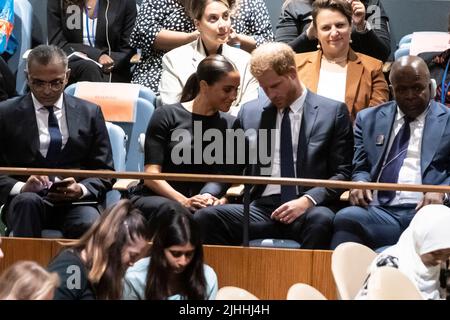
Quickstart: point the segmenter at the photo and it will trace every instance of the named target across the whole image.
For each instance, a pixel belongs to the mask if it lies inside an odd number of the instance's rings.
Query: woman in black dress
[[[230,172],[230,166],[225,165],[227,150],[225,141],[226,130],[231,128],[234,121],[234,117],[226,113],[236,97],[240,81],[239,73],[231,63],[224,57],[220,55],[211,55],[201,61],[196,71],[188,80],[182,94],[181,102],[156,109],[147,129],[145,145],[145,172],[153,173],[225,174]],[[193,211],[207,206],[220,204],[226,201],[222,198],[228,185],[216,183],[186,182],[179,182],[159,180],[144,180],[134,191],[131,199],[150,221],[165,210],[159,209],[162,204],[171,204],[175,211],[180,205]],[[214,135],[219,141],[214,141],[219,146],[215,153],[211,151],[212,144],[210,134]]]

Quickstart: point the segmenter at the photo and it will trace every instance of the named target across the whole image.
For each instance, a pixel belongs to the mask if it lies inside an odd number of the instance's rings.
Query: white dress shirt
[[[85,11],[83,9],[83,27],[84,25],[83,32],[83,44],[85,45],[94,47],[95,45],[97,22],[98,19],[96,18],[93,19],[87,16]]]
[[[302,117],[303,113],[303,107],[307,93],[307,89],[303,86],[303,94],[295,100],[290,106],[289,116],[291,124],[291,130],[293,153],[294,168],[296,169],[298,144]],[[280,156],[280,132],[284,109],[278,109],[277,113],[275,131],[275,142],[273,156],[272,155],[271,177],[281,177]],[[261,196],[267,196],[281,193],[281,189],[280,185],[276,185],[268,184]]]
[[[45,159],[47,154],[50,141],[50,136],[48,128],[48,119],[49,111],[37,100],[32,93],[32,98],[35,110],[38,129],[39,135],[40,148],[40,152]],[[61,95],[57,102],[54,105],[54,113],[57,120],[58,124],[62,137],[62,149],[67,142],[69,136],[66,118],[65,113],[63,106],[63,95]]]
[[[398,180],[398,184],[422,184],[421,175],[421,153],[423,132],[426,115],[428,108],[413,121],[410,122],[410,131],[411,133],[406,155],[399,173]],[[396,196],[388,205],[417,204],[422,198],[424,194],[420,192],[402,191],[396,191]],[[404,123],[404,114],[397,106],[397,111],[394,123],[393,124],[393,133],[389,139],[389,143],[383,163],[384,166],[387,156],[395,138],[395,137],[400,130]],[[377,190],[374,193],[374,200],[378,204]]]
[[[36,98],[33,94],[31,94],[36,116],[37,125],[38,129],[40,146],[39,150],[43,157],[45,158],[47,154],[50,141],[50,136],[48,128],[48,118],[49,112]],[[57,120],[58,124],[62,137],[62,142],[61,151],[68,141],[69,135],[66,117],[65,112],[63,105],[63,93],[54,105],[54,113]],[[19,180],[13,187],[10,192],[10,195],[13,196],[19,194],[21,190],[25,183]],[[79,184],[83,192],[83,197],[85,197],[89,192],[85,186],[81,184]]]

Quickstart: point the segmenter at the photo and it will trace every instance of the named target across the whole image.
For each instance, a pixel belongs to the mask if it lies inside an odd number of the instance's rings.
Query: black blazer
[[[318,95],[308,91],[305,100],[298,144],[296,174],[298,178],[341,180],[350,180],[352,168],[353,147],[354,143],[352,126],[347,107],[344,103],[338,102]],[[255,159],[247,158],[247,168],[246,175],[259,176],[270,176],[271,170],[271,162],[265,163],[260,156],[267,154],[273,156],[271,150],[275,149],[271,142],[270,129],[275,129],[277,108],[271,104],[270,100],[261,93],[258,99],[247,103],[242,107],[237,120],[237,127],[241,128],[248,133],[255,132],[259,129],[267,129],[269,134],[266,146],[268,152],[253,152],[259,156]],[[344,190],[339,190],[321,187],[307,187],[299,186],[299,195],[308,194],[320,205],[337,199]],[[256,185],[251,193],[253,199],[260,197],[266,185]],[[249,136],[250,143],[246,150],[250,150],[251,146],[260,146],[258,138],[254,134]]]
[[[105,14],[107,3],[109,1],[108,18],[108,32],[109,42],[111,46],[111,57],[115,63],[113,74],[116,73],[129,80],[130,68],[129,60],[136,51],[129,44],[129,38],[135,22],[136,16],[136,5],[135,0],[98,0],[99,2],[95,47],[88,46],[83,44],[83,32],[84,26],[83,13],[84,7],[80,7],[79,11],[75,12],[68,8],[65,0],[48,0],[47,10],[48,40],[50,44],[56,45],[63,49],[67,54],[77,51],[85,53],[92,59],[96,61],[103,54],[108,54],[108,46],[106,34],[106,23]],[[79,29],[76,24],[79,23]]]
[[[57,167],[63,169],[75,169],[94,170],[98,169],[113,170],[112,152],[108,134],[102,112],[98,106],[89,102],[64,94],[64,105],[69,135],[68,141],[62,150],[57,161]],[[35,111],[31,94],[14,98],[0,103],[0,167],[29,167],[33,168],[48,167],[46,160],[39,151],[40,143]],[[84,185],[91,194],[91,198],[102,202],[107,191],[111,189],[111,180],[92,177],[94,178],[76,179]],[[19,181],[26,181],[27,176],[14,176],[0,175],[0,203],[5,204],[14,185]]]

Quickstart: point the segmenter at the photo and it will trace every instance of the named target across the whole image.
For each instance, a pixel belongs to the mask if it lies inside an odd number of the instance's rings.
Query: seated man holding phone
[[[69,77],[70,71],[65,53],[55,46],[40,45],[32,50],[28,56],[26,72],[31,93],[5,101],[0,104],[0,167],[21,167],[99,170],[113,170],[112,153],[105,122],[100,108],[96,105],[62,93]],[[99,211],[96,204],[103,202],[107,191],[111,189],[111,180],[93,177],[83,178],[62,178],[36,175],[28,176],[16,176],[0,175],[0,204],[4,204],[3,217],[9,230],[17,237],[40,237],[42,229],[60,229],[66,238],[78,238],[99,218]]]

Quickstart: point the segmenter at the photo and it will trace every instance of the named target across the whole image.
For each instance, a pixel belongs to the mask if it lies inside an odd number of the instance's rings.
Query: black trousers
[[[80,59],[70,59],[68,65],[71,70],[68,85],[81,81],[100,82],[109,82],[109,74],[104,73],[101,68],[91,61]],[[112,73],[112,82],[124,82],[129,83],[131,80],[131,76],[129,70],[114,70]]]
[[[25,192],[14,197],[9,204],[7,209],[6,220],[7,227],[12,231],[15,237],[33,237],[40,238],[42,229],[56,229],[61,230],[66,238],[76,239],[82,236],[99,217],[99,212],[96,206],[84,205],[51,206],[46,203],[41,196],[35,193]]]
[[[288,225],[275,221],[270,218],[271,213],[281,205],[280,195],[261,197],[250,204],[250,220],[249,235],[250,239],[272,238],[291,239],[300,243],[302,248],[307,249],[329,249],[330,242],[332,234],[332,228],[334,215],[333,211],[326,207],[318,206],[309,209],[292,223]],[[202,230],[205,244],[228,245],[241,245],[243,237],[243,224],[244,212],[243,205],[239,204],[228,204],[219,206],[209,207],[201,209],[194,214],[194,218],[199,224]]]
[[[100,68],[93,62],[81,59],[70,59],[68,65],[71,70],[70,76],[69,78],[68,85],[81,81],[100,82],[104,82],[108,81],[108,76],[102,72],[102,69]]]
[[[140,210],[144,217],[146,218],[148,225],[150,237],[153,236],[154,232],[158,229],[159,221],[161,216],[170,212],[183,211],[189,213],[189,210],[184,207],[179,203],[164,197],[155,195],[147,196],[134,195],[130,197],[130,200],[136,208]]]

